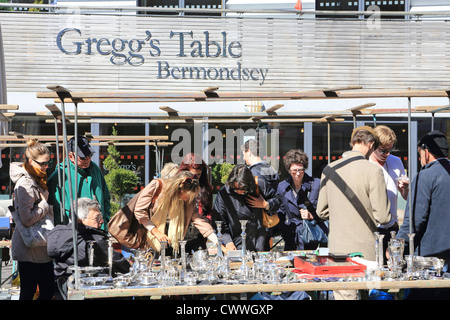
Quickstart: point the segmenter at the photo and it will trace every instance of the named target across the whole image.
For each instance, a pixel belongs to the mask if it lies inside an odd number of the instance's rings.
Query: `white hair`
[[[99,203],[95,200],[88,198],[84,197],[78,199],[78,213],[77,215],[80,220],[83,220],[87,218],[89,214],[90,210],[97,210],[101,212],[101,208]]]

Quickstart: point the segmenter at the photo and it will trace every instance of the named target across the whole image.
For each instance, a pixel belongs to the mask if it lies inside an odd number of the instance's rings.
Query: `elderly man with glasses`
[[[100,206],[97,201],[87,198],[79,198],[77,219],[78,223],[77,229],[78,237],[78,266],[83,267],[90,265],[89,256],[89,244],[92,240],[93,250],[93,266],[100,267],[105,267],[105,274],[108,266],[108,245],[109,234],[104,230],[100,229],[103,222],[103,217],[100,211]],[[54,270],[58,288],[62,298],[65,298],[66,290],[66,283],[67,279],[73,272],[68,268],[74,264],[73,247],[73,234],[71,222],[67,225],[58,225],[49,233],[47,250],[49,255],[54,261]],[[112,269],[113,273],[125,273],[129,272],[130,264],[120,252],[114,251],[112,258]],[[59,295],[55,298],[59,299]]]
[[[397,140],[395,133],[391,128],[383,125],[378,125],[373,129],[379,138],[380,144],[370,156],[369,161],[377,165],[382,168],[387,190],[387,194],[390,202],[390,207],[391,219],[389,223],[378,226],[378,231],[384,235],[383,241],[385,249],[386,248],[391,237],[391,231],[398,232],[399,228],[398,221],[397,206],[398,192],[406,201],[408,194],[409,180],[407,176],[401,159],[391,154],[395,147]],[[384,257],[384,261],[386,261],[386,257]]]
[[[78,136],[77,142],[78,146],[77,155],[77,173],[75,176],[75,137],[72,137],[68,142],[69,161],[65,161],[60,164],[59,171],[61,178],[64,177],[64,188],[59,184],[58,173],[56,169],[49,178],[48,183],[50,194],[49,203],[53,204],[55,220],[55,224],[67,224],[70,220],[70,208],[71,196],[68,177],[69,173],[68,167],[70,167],[70,171],[72,186],[72,201],[78,198],[84,197],[96,200],[100,205],[103,221],[100,229],[107,230],[107,224],[111,217],[110,193],[102,172],[98,165],[91,160],[94,151],[86,137],[82,136]],[[65,207],[64,214],[60,214],[61,202]],[[74,179],[77,181],[77,193],[75,192]],[[64,203],[62,197],[63,191],[65,195]]]

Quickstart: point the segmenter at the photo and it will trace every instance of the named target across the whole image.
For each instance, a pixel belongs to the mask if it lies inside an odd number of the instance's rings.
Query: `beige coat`
[[[318,200],[317,213],[322,219],[329,219],[329,251],[335,253],[342,253],[361,252],[365,259],[375,261],[375,234],[377,224],[384,224],[389,222],[391,217],[389,210],[390,206],[385,185],[382,169],[365,159],[362,153],[358,151],[350,151],[342,158],[328,165],[323,171],[321,179],[321,187]]]
[[[139,223],[145,226],[150,220],[154,213],[152,209],[152,205],[153,196],[157,187],[157,182],[160,181],[163,183],[163,180],[154,179],[143,189],[139,198],[136,203],[134,214]],[[194,223],[193,224],[205,238],[215,231],[214,230],[208,221],[197,212],[199,211],[194,211],[195,203],[193,202],[185,208],[185,216],[184,223],[185,221],[184,234],[185,235],[189,226],[190,222]],[[165,196],[162,190],[157,199]],[[160,186],[161,190],[163,189],[163,185]]]
[[[15,185],[14,192],[14,202],[19,214],[20,219],[23,225],[28,227],[49,214],[53,216],[52,206],[42,199],[41,195],[48,195],[48,191],[39,186],[29,173],[24,168],[23,163],[13,162],[10,166],[10,178]],[[52,261],[47,252],[47,246],[30,248],[25,245],[19,232],[16,228],[12,237],[11,251],[13,260],[26,262],[41,263],[46,263]]]

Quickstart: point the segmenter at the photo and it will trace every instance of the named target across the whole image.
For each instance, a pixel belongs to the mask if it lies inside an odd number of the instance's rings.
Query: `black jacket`
[[[223,186],[218,192],[214,202],[212,217],[214,221],[223,221],[221,232],[223,236],[221,241],[226,244],[232,241],[238,249],[242,249],[241,225],[239,220],[248,220],[246,227],[246,249],[250,251],[268,251],[269,248],[266,229],[262,223],[262,208],[251,208],[246,205],[245,196],[238,195],[227,186]]]
[[[73,238],[72,224],[65,225],[58,225],[49,233],[48,240],[47,250],[50,257],[54,260],[55,264],[54,268],[56,277],[64,275],[70,275],[71,273],[67,271],[67,267],[74,265],[73,246]],[[94,249],[94,266],[108,266],[108,235],[106,231],[99,229],[86,226],[81,223],[78,226],[78,267],[89,266],[88,251],[89,246],[87,241],[91,240],[95,240]],[[128,273],[130,266],[129,262],[123,257],[121,253],[113,251],[113,272]]]
[[[271,167],[269,163],[264,161],[253,164],[250,168],[253,175],[258,177],[258,184],[261,194],[265,200],[269,203],[269,207],[268,214],[271,215],[277,213],[281,203],[281,196],[277,192],[279,181],[279,176],[273,167]]]

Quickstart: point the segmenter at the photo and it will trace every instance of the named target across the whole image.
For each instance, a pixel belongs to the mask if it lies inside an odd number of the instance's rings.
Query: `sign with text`
[[[114,15],[0,13],[3,36],[8,92],[39,92],[50,83],[57,83],[73,90],[117,91],[122,90],[157,91],[201,91],[209,87],[219,87],[221,91],[292,92],[347,86],[360,86],[366,89],[442,88],[450,86],[450,69],[441,67],[450,64],[450,42],[444,40],[450,32],[450,21],[380,21],[376,15],[366,20],[346,20],[284,19],[256,17],[201,17]]]

